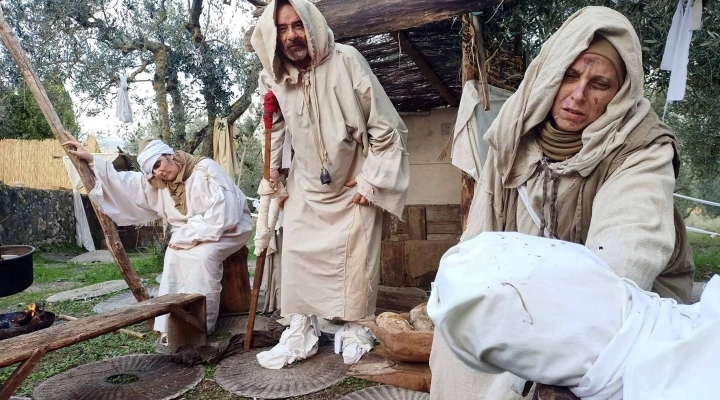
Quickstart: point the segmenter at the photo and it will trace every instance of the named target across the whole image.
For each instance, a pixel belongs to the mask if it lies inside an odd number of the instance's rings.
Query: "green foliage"
[[[0,86],[0,118],[4,121],[0,126],[0,139],[18,139],[37,140],[54,138],[53,134],[47,121],[40,109],[34,96],[23,81],[11,86]],[[61,81],[55,78],[42,83],[65,129],[75,134],[79,131],[76,123],[71,100]]]

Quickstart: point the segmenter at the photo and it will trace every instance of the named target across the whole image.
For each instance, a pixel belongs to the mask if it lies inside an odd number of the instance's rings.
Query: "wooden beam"
[[[15,370],[7,380],[0,388],[0,399],[9,399],[22,384],[27,377],[37,365],[40,361],[45,353],[45,348],[38,348],[33,351],[30,357],[22,362]]]
[[[325,18],[329,27],[333,30],[336,40],[353,37],[399,31],[439,21],[466,13],[496,6],[503,0],[417,0],[413,1],[401,0],[369,0],[349,2],[345,0],[320,0],[315,4]],[[246,32],[245,39],[245,46],[248,51],[253,51],[250,41],[253,27]]]
[[[403,32],[399,31],[391,32],[391,36],[399,43],[401,51],[407,54],[419,69],[426,79],[431,82],[448,104],[453,107],[457,107],[459,102],[430,66]]]
[[[479,31],[479,24],[476,17],[472,16],[463,16],[463,26],[461,33],[463,41],[462,44],[462,72],[463,88],[467,81],[480,78],[480,72],[477,67],[477,60],[481,57],[478,46],[476,42],[476,38],[481,35]],[[473,177],[463,171],[461,181],[461,227],[464,232],[466,228],[468,217],[475,190],[475,181]],[[483,104],[488,105],[487,99]],[[484,95],[487,96],[487,90]],[[481,59],[484,60],[484,55]]]
[[[40,108],[48,122],[53,133],[59,142],[63,143],[70,139],[66,134],[60,119],[51,103],[41,82],[19,42],[4,18],[4,14],[0,10],[0,37],[18,66],[23,77],[34,96]],[[111,219],[101,212],[93,202],[91,202],[96,213],[105,236],[107,246],[113,255],[115,261],[130,289],[138,302],[149,299],[149,295],[145,289],[139,276],[132,266],[122,244],[114,224]],[[86,189],[90,192],[95,186],[94,175],[87,163],[68,153],[71,160],[77,170]]]

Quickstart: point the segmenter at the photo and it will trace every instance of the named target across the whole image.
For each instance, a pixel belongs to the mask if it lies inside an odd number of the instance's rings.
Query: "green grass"
[[[714,274],[720,274],[720,237],[714,237],[704,234],[689,232],[688,237],[692,249],[696,268],[695,281],[707,281]]]

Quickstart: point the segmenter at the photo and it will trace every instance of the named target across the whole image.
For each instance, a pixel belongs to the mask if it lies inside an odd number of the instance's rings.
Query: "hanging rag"
[[[81,194],[79,190],[83,187],[83,183],[77,170],[68,156],[63,156],[63,160],[73,189],[73,200],[76,225],[76,245],[84,247],[89,251],[96,251],[92,237],[86,213],[82,201]]]
[[[133,123],[133,117],[129,98],[127,81],[127,77],[123,75],[119,75],[120,83],[117,95],[116,117],[123,123]]]
[[[679,0],[676,9],[668,36],[661,64],[661,69],[671,71],[666,103],[682,100],[685,94],[687,77],[687,68],[689,60],[689,50],[692,37],[692,31],[699,30],[702,26],[702,0],[688,0],[687,4],[683,13],[683,0]]]
[[[476,181],[480,179],[482,168],[486,160],[489,147],[483,136],[498,114],[503,104],[513,93],[493,86],[489,86],[489,110],[484,110],[478,88],[478,80],[469,80],[464,86],[454,130],[451,158],[453,165],[471,175]]]
[[[213,137],[213,147],[214,161],[223,167],[230,177],[234,178],[239,170],[239,166],[237,158],[237,142],[235,139],[235,128],[234,124],[229,124],[226,118],[217,118],[215,122]]]

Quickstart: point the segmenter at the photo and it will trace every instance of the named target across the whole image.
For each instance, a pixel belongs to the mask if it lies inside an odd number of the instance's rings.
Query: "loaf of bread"
[[[377,317],[376,322],[377,325],[382,328],[389,332],[394,333],[413,331],[415,330],[409,322],[401,316],[395,313],[391,312],[383,312]]]
[[[410,323],[415,330],[420,331],[434,331],[434,325],[432,321],[429,317],[427,313],[427,301],[413,308],[410,312]]]

